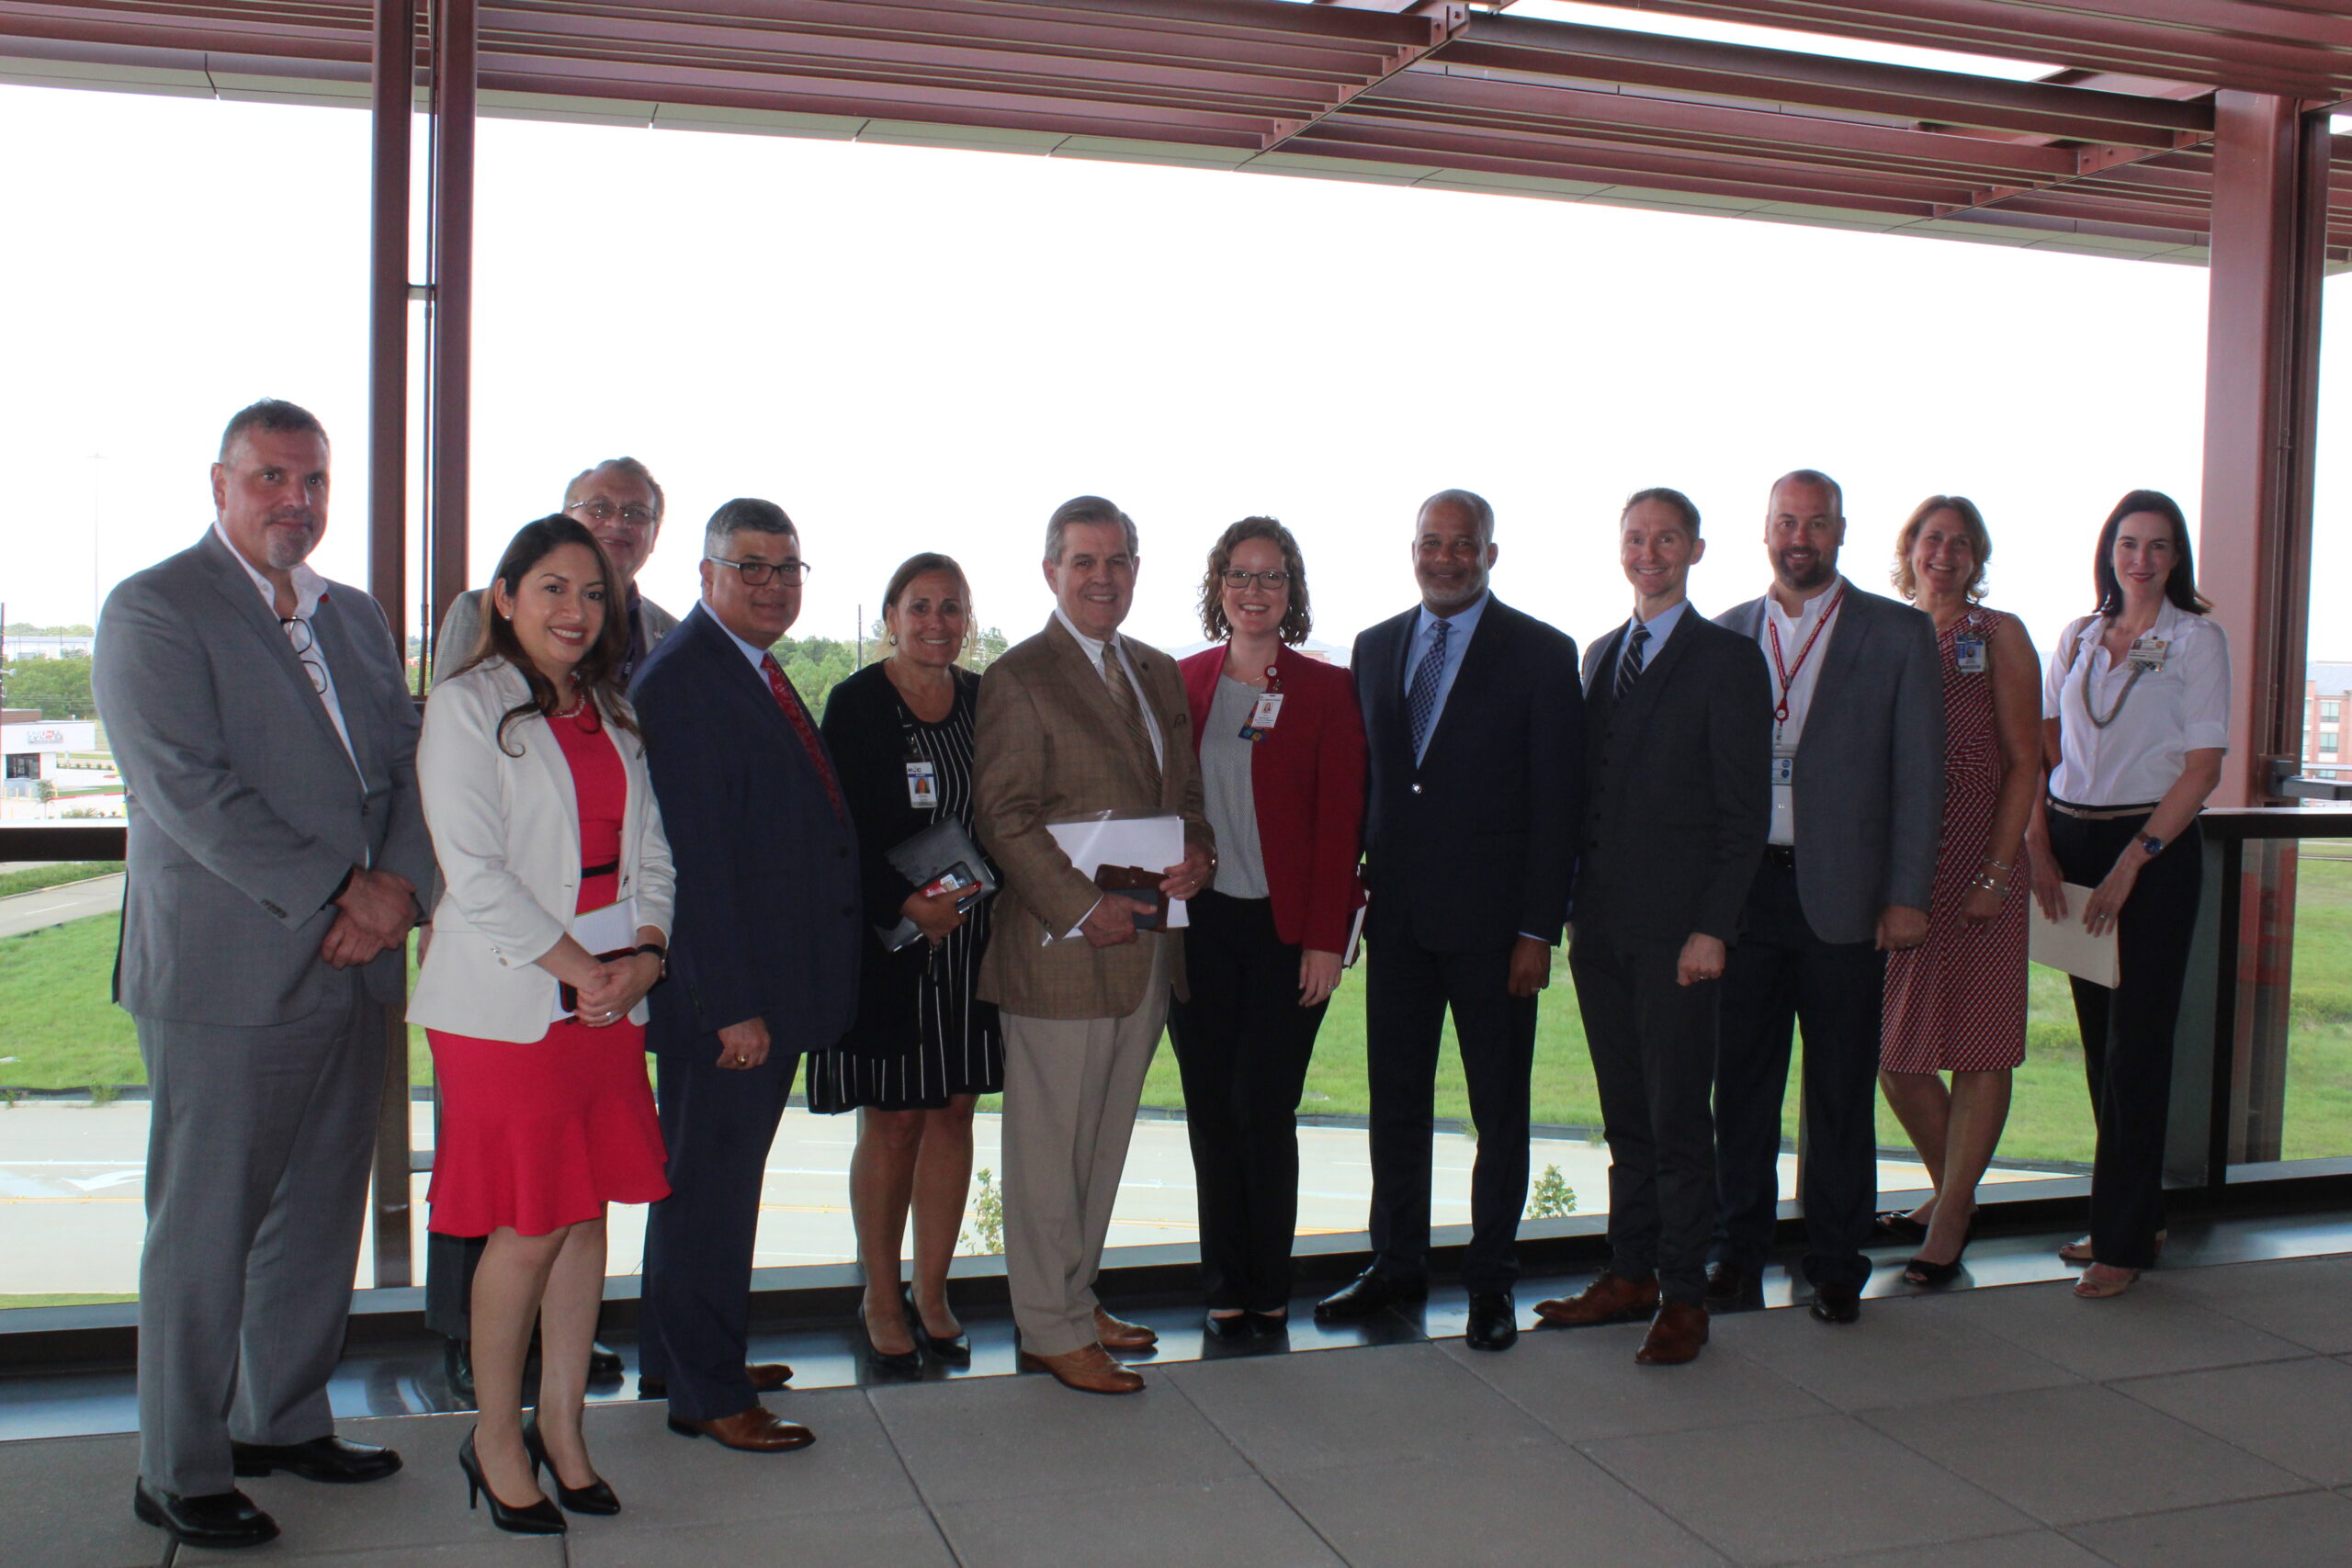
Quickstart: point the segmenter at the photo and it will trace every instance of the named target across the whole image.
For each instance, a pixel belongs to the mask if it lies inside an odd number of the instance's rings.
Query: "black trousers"
[[[2090,1231],[2096,1260],[2120,1268],[2146,1268],[2155,1263],[2155,1233],[2164,1226],[2162,1190],[2176,1030],[2202,884],[2202,835],[2195,824],[2143,868],[2118,919],[2120,985],[2114,990],[2077,978],[2071,981],[2097,1134],[2090,1209]],[[2145,829],[2146,816],[2088,822],[2053,811],[2047,814],[2051,843],[2065,880],[2092,887],[2103,880],[2124,848]],[[2079,921],[2081,909],[2070,907],[2069,918]]]
[[[1814,1284],[1863,1285],[1871,1270],[1864,1253],[1876,1201],[1875,1123],[1884,959],[1872,942],[1830,944],[1815,935],[1802,911],[1795,869],[1768,856],[1750,888],[1739,943],[1729,952],[1723,986],[1715,1093],[1718,1204],[1716,1258],[1753,1274],[1769,1258],[1776,1215],[1781,1120],[1795,1028],[1803,1031],[1803,1097],[1805,1134],[1798,1187],[1808,1235],[1803,1271]]]
[[[1269,899],[1238,899],[1210,891],[1191,901],[1184,940],[1190,1000],[1172,1003],[1167,1023],[1181,1071],[1196,1183],[1203,1282],[1208,1307],[1272,1313],[1283,1309],[1289,1298],[1299,1182],[1295,1112],[1327,1002],[1306,1009],[1299,1005],[1300,947],[1279,939]]]
[[[469,1314],[470,1293],[473,1278],[487,1243],[485,1236],[461,1236],[429,1232],[427,1238],[424,1322],[427,1328],[451,1338],[470,1339]]]
[[[746,1369],[752,1267],[764,1166],[798,1066],[797,1055],[778,1054],[751,1070],[719,1069],[715,1036],[709,1053],[656,1055],[657,1102],[667,1149],[671,1195],[650,1206],[640,1301],[640,1373],[667,1380],[670,1415],[683,1420],[712,1420],[740,1413],[758,1403]]]
[[[1594,1068],[1609,1148],[1611,1270],[1631,1280],[1656,1273],[1664,1298],[1695,1304],[1703,1299],[1707,1252],[1715,1224],[1715,1138],[1711,1100],[1714,1081],[1722,980],[1678,985],[1679,942],[1621,944],[1589,925],[1575,931],[1569,961]]]
[[[1435,1073],[1446,1014],[1452,1011],[1477,1142],[1472,1181],[1473,1238],[1463,1260],[1462,1281],[1471,1291],[1508,1291],[1516,1281],[1515,1231],[1525,1202],[1529,1168],[1530,1085],[1537,1014],[1537,998],[1512,998],[1507,989],[1511,950],[1442,953],[1421,947],[1402,931],[1380,931],[1373,938],[1367,977],[1367,1046],[1373,1179],[1370,1226],[1374,1272],[1408,1287],[1423,1284],[1428,1273]]]

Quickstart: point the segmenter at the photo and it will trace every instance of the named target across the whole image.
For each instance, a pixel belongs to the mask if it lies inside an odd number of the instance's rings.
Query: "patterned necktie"
[[[1441,618],[1434,623],[1434,635],[1429,649],[1414,671],[1408,691],[1407,708],[1417,761],[1425,750],[1436,710],[1439,684],[1445,662],[1451,622]]]
[[[1612,701],[1622,703],[1643,671],[1645,646],[1652,635],[1647,625],[1636,625],[1632,631],[1626,646],[1620,658],[1612,696]]]
[[[1125,671],[1124,660],[1118,657],[1114,643],[1105,643],[1102,666],[1105,683],[1114,705],[1118,708],[1137,754],[1156,790],[1160,781],[1160,772],[1142,713],[1138,696]]]
[[[762,669],[772,692],[800,740],[824,784],[830,801],[840,821],[849,821],[836,776],[804,707],[772,653],[763,658]]]

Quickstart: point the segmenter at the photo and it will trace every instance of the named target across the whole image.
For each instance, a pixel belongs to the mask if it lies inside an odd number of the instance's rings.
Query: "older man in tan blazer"
[[[1205,886],[1216,865],[1183,690],[1172,659],[1118,633],[1131,606],[1139,552],[1135,524],[1108,500],[1082,495],[1057,507],[1048,523],[1043,571],[1057,603],[1047,626],[996,660],[983,678],[976,722],[975,828],[1005,878],[978,992],[1002,1008],[1006,1049],[1004,1147],[1007,1271],[1024,1362],[1084,1393],[1126,1393],[1144,1381],[1108,1352],[1149,1348],[1157,1336],[1104,1312],[1092,1291],[1145,1076],[1161,1032],[1170,998],[1183,989],[1182,939],[1133,922],[1143,904],[1101,890],[1058,847],[1048,827],[1107,811],[1182,816],[1186,851],[1159,886],[1170,897],[1193,897]]]

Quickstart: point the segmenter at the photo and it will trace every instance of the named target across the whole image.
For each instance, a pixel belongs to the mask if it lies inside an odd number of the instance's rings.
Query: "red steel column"
[[[468,586],[471,284],[478,31],[475,0],[435,0],[433,34],[434,102],[432,270],[429,352],[431,455],[427,478],[431,510],[429,577],[434,626],[437,630],[453,599]]]
[[[2329,152],[2326,116],[2304,114],[2298,100],[2223,89],[2216,96],[2200,580],[2230,641],[2233,668],[2231,750],[2214,805],[2272,805],[2270,760],[2299,757],[2307,619],[2321,277]]]

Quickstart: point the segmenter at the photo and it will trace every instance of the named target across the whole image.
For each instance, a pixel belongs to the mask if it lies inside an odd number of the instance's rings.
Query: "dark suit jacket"
[[[644,661],[632,690],[655,793],[670,839],[678,889],[667,980],[652,990],[647,1043],[653,1052],[715,1053],[708,1040],[718,1029],[756,1017],[765,1020],[775,1055],[831,1047],[852,1022],[856,999],[862,918],[854,833],[831,805],[820,775],[766,683],[708,610],[698,604]]]
[[[1584,716],[1575,643],[1556,629],[1489,596],[1420,764],[1415,762],[1404,700],[1418,608],[1368,628],[1356,638],[1351,660],[1368,740],[1369,794],[1364,837],[1369,932],[1404,935],[1429,951],[1465,953],[1508,949],[1522,932],[1557,943],[1571,894],[1581,800]]]
[[[1843,943],[1871,941],[1884,906],[1929,908],[1943,816],[1945,781],[1942,674],[1933,622],[1917,608],[1850,587],[1824,649],[1815,655],[1824,660],[1798,749],[1794,792],[1799,897],[1806,920],[1822,941]],[[1754,642],[1761,629],[1764,601],[1759,597],[1717,617],[1717,623]]]
[[[1363,897],[1358,874],[1365,789],[1364,735],[1353,682],[1348,671],[1307,658],[1287,648],[1278,650],[1275,666],[1284,702],[1272,730],[1252,744],[1250,761],[1252,797],[1272,916],[1280,940],[1309,949],[1344,954]],[[1179,662],[1192,717],[1195,757],[1227,654],[1222,644]]]
[[[1622,944],[1679,944],[1695,932],[1731,942],[1770,831],[1771,704],[1765,661],[1755,642],[1709,622],[1687,605],[1664,644],[1655,648],[1621,708],[1612,694],[1627,626],[1622,625],[1589,649],[1585,661],[1587,802],[1574,911],[1576,926]]]

